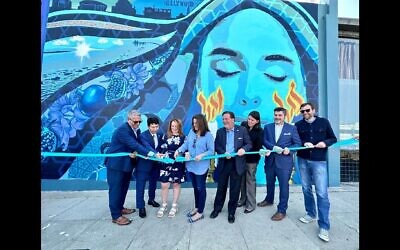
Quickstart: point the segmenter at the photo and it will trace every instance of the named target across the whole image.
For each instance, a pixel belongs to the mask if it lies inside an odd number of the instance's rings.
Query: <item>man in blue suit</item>
[[[241,178],[246,169],[246,159],[244,153],[251,150],[252,144],[248,131],[245,127],[236,125],[234,124],[235,116],[233,112],[229,111],[223,111],[222,116],[224,127],[218,129],[216,134],[215,143],[215,152],[218,154],[237,153],[238,155],[234,157],[218,158],[218,165],[215,171],[218,171],[218,184],[217,191],[214,202],[214,209],[210,215],[210,218],[216,218],[222,209],[225,201],[228,184],[230,181],[229,191],[228,214],[228,223],[234,223],[235,219],[235,213],[239,198],[241,182]]]
[[[109,206],[113,223],[120,225],[127,225],[131,223],[130,219],[122,215],[133,213],[135,209],[124,208],[123,206],[125,202],[126,196],[128,190],[133,169],[136,165],[136,159],[133,159],[126,156],[120,157],[107,157],[105,160],[105,164],[107,168],[107,181],[109,188]],[[141,114],[135,110],[131,110],[128,114],[128,120],[119,127],[113,134],[110,147],[108,148],[107,153],[132,152],[136,152],[143,155],[154,156],[155,152],[150,151],[140,144],[139,139],[140,130],[139,125],[141,122]]]
[[[271,220],[278,221],[282,220],[286,215],[286,211],[288,206],[289,192],[289,181],[292,171],[294,163],[293,154],[288,148],[291,147],[297,147],[301,146],[301,141],[299,135],[295,126],[285,122],[284,121],[286,114],[286,109],[282,107],[278,107],[274,109],[274,123],[271,123],[264,126],[263,145],[269,150],[273,150],[273,153],[268,152],[265,158],[265,169],[267,184],[267,194],[264,200],[256,205],[262,207],[272,205],[274,200],[275,184],[276,177],[278,178],[280,194],[279,195],[279,203],[277,207],[277,211],[271,218]]]
[[[139,159],[139,163],[137,167],[135,172],[136,176],[136,204],[139,211],[139,216],[142,218],[146,217],[146,213],[145,206],[144,196],[146,181],[150,182],[149,183],[148,188],[148,205],[152,205],[154,207],[158,207],[161,205],[155,201],[155,192],[160,173],[160,163],[155,161],[149,160]],[[147,121],[148,128],[149,129],[140,134],[140,139],[143,145],[147,150],[155,152],[161,152],[161,145],[164,143],[162,139],[162,133],[158,131],[159,129],[159,121],[157,117],[149,117]]]

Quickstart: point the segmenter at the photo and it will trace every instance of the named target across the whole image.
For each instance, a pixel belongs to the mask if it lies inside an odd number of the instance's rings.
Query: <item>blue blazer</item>
[[[140,134],[140,140],[142,144],[146,149],[146,150],[154,152],[154,153],[161,152],[161,146],[164,142],[162,138],[162,134],[161,132],[157,132],[158,145],[156,149],[155,146],[153,138],[149,130],[147,130]],[[138,171],[142,171],[149,172],[155,163],[159,163],[158,162],[150,160],[139,159],[139,162],[136,170]]]
[[[117,128],[113,135],[111,140],[111,144],[106,153],[134,152],[135,151],[141,154],[146,155],[150,151],[140,144],[140,140],[135,135],[133,129],[129,126],[128,122],[126,122]],[[107,157],[105,160],[105,164],[107,168],[109,168],[126,172],[131,172],[135,166],[136,161],[128,156],[122,156],[120,157]],[[140,133],[140,130],[137,130],[138,134]]]
[[[248,131],[245,127],[236,125],[234,127],[234,146],[235,154],[242,147],[246,152],[251,150],[252,144]],[[222,127],[217,130],[215,141],[215,152],[218,154],[222,154],[226,153],[226,128]],[[234,157],[236,165],[236,170],[239,175],[241,175],[245,172],[246,168],[246,159],[245,155],[239,156]],[[218,158],[218,164],[217,169],[222,169],[224,165],[226,158]]]
[[[276,143],[275,141],[275,124],[271,123],[264,126],[263,144],[267,149],[272,150],[274,146],[278,146],[282,148],[289,147],[287,148],[293,147],[297,147],[301,146],[301,141],[296,127],[295,126],[285,122],[283,126],[282,131]],[[274,152],[269,155],[265,157],[265,168],[270,167],[275,163],[277,168],[287,169],[291,169],[293,166],[293,152],[290,150],[290,154],[286,155],[282,154],[278,154]]]

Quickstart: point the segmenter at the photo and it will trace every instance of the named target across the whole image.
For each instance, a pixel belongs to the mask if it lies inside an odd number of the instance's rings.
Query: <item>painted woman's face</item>
[[[273,122],[274,108],[280,105],[288,109],[292,108],[298,112],[301,103],[305,101],[306,95],[299,56],[286,30],[278,21],[268,14],[258,9],[247,9],[238,12],[222,20],[209,34],[204,43],[201,57],[198,87],[198,95],[197,99],[203,107],[201,100],[212,107],[216,105],[223,105],[216,114],[207,114],[210,121],[224,110],[229,110],[235,113],[237,121],[247,120],[248,113],[253,110],[260,111],[262,123]]]

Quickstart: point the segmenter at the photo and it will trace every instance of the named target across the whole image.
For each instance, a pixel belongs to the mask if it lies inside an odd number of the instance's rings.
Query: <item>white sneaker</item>
[[[313,221],[316,221],[317,219],[312,217],[307,214],[299,218],[300,221],[307,224]]]
[[[326,242],[330,241],[329,240],[329,231],[325,229],[321,228],[320,229],[318,236],[320,239]]]

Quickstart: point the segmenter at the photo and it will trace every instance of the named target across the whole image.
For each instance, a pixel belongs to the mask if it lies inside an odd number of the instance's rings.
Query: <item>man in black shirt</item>
[[[329,231],[330,227],[329,216],[329,212],[330,204],[328,196],[328,182],[327,163],[326,159],[328,147],[337,142],[337,139],[328,120],[315,115],[315,106],[311,103],[303,103],[300,107],[300,111],[303,115],[303,119],[295,123],[302,143],[307,149],[297,151],[298,163],[302,184],[306,214],[298,219],[304,223],[309,223],[316,220],[317,214],[314,196],[312,190],[312,184],[314,184],[316,192],[318,212],[319,238],[326,242],[329,242]]]

